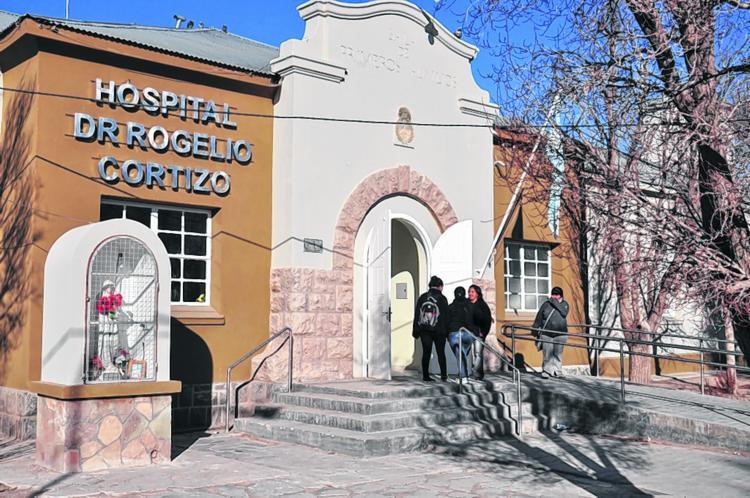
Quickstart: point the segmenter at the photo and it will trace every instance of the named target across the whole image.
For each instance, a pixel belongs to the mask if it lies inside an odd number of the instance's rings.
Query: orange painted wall
[[[71,228],[99,220],[102,197],[213,209],[210,307],[172,309],[172,377],[187,383],[221,382],[228,364],[268,336],[271,215],[272,120],[233,115],[236,130],[200,124],[174,116],[152,116],[142,111],[133,112],[80,100],[38,95],[34,97],[35,109],[27,123],[34,145],[31,169],[34,184],[33,221],[35,239],[30,255],[31,292],[28,299],[28,311],[18,347],[8,354],[6,370],[0,384],[27,389],[27,381],[39,379],[43,299],[55,298],[43,295],[43,275],[46,253],[58,237]],[[4,85],[19,88],[22,82],[34,81],[36,91],[93,98],[95,78],[118,83],[129,81],[141,89],[147,87],[214,100],[245,112],[272,114],[273,87],[270,79],[246,74],[72,33],[65,33],[64,40],[49,41],[46,37],[38,43],[39,51],[31,58],[4,71]],[[171,132],[178,128],[227,138],[248,140],[253,144],[254,162],[245,166],[140,149],[79,141],[73,138],[73,114],[77,112],[115,119],[119,122],[136,121],[148,127],[159,124]],[[109,154],[121,161],[132,159],[229,172],[233,188],[225,197],[141,186],[132,187],[122,182],[111,186],[98,177],[98,159]],[[12,40],[0,45],[0,61],[13,49]],[[4,112],[9,108],[10,92],[5,93]],[[238,380],[249,373],[249,368],[236,373]]]
[[[20,206],[32,203],[35,196],[34,190],[33,159],[36,153],[35,129],[38,122],[39,102],[31,97],[24,98],[6,91],[3,96],[2,135],[3,170],[2,175],[2,218],[3,252],[0,273],[4,285],[12,281],[11,272],[19,275],[18,285],[10,287],[2,297],[2,310],[3,318],[0,325],[3,346],[0,350],[0,380],[3,385],[25,389],[28,381],[29,360],[32,351],[38,341],[34,341],[31,332],[39,320],[34,320],[32,316],[35,305],[39,302],[39,284],[31,275],[34,248],[31,244],[36,222],[29,213],[25,216],[14,215]],[[38,60],[34,58],[23,62],[13,70],[3,74],[3,86],[34,88],[38,77]],[[28,236],[12,236],[11,232],[19,226],[27,226]],[[5,112],[11,108],[17,111],[22,108],[18,106],[28,106],[26,115],[22,112],[14,112],[14,117]],[[24,184],[30,185],[27,194],[21,195],[19,191]]]
[[[575,236],[569,222],[562,216],[560,222],[560,236],[556,239],[549,228],[547,220],[547,186],[526,180],[520,208],[511,217],[503,239],[511,239],[515,229],[522,228],[522,241],[548,243],[554,246],[551,256],[552,264],[551,287],[558,286],[563,289],[565,299],[571,305],[567,323],[584,323],[584,297],[578,263],[574,250]],[[494,145],[494,156],[496,164],[494,186],[494,214],[496,231],[506,212],[530,154],[533,138],[508,134]],[[494,261],[497,296],[497,317],[499,338],[510,348],[511,338],[502,336],[502,326],[508,324],[531,326],[536,313],[506,311],[504,272],[504,243],[499,243]],[[526,363],[540,367],[542,358],[531,341],[517,341],[517,352],[523,353]],[[563,358],[563,365],[584,365],[588,364],[585,350],[566,347]],[[543,161],[543,155],[537,152],[535,161]],[[522,216],[520,225],[518,216]]]

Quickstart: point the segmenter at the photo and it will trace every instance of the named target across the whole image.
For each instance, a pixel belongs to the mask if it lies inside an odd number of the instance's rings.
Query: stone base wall
[[[38,463],[60,472],[78,472],[120,467],[139,466],[169,462],[171,458],[171,396],[156,396],[106,399],[60,400],[39,395],[36,449]]]
[[[294,331],[294,342],[293,376],[295,381],[333,380],[351,378],[353,369],[353,326],[352,322],[353,298],[353,273],[351,269],[320,270],[300,268],[282,268],[272,270],[271,281],[271,330],[276,331],[287,325]],[[282,382],[286,379],[288,358],[287,345],[281,346],[286,338],[280,338],[266,348],[266,354],[275,353],[266,360],[264,355],[259,355],[253,362],[254,368],[263,365],[259,373],[262,380]]]
[[[224,429],[226,420],[226,383],[202,384],[183,384],[181,393],[172,396],[172,424],[173,432],[189,432],[210,429]],[[255,404],[269,402],[271,390],[275,388],[272,384],[256,381],[243,385],[243,382],[232,383],[234,389],[240,386],[239,395],[239,416],[248,416],[253,414]],[[231,401],[234,409],[235,399]]]
[[[4,387],[0,387],[0,434],[5,437],[8,437],[20,440],[33,440],[36,436],[37,395],[31,392]]]

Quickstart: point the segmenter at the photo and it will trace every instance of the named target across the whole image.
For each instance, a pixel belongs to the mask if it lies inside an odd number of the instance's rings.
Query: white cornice
[[[287,55],[271,61],[271,68],[272,72],[279,75],[282,79],[288,75],[293,74],[300,74],[337,83],[343,82],[346,74],[346,69],[342,67],[296,55]]]
[[[400,16],[411,20],[423,28],[428,25],[427,15],[437,30],[438,34],[435,39],[454,52],[470,61],[474,59],[478,51],[476,47],[457,38],[437,20],[412,3],[401,0],[376,0],[364,3],[353,4],[330,0],[311,0],[297,7],[300,15],[305,21],[319,16],[350,20],[367,19],[387,15]]]
[[[489,120],[494,122],[498,115],[500,109],[498,105],[487,102],[482,102],[461,98],[458,100],[459,106],[459,110],[464,114]]]

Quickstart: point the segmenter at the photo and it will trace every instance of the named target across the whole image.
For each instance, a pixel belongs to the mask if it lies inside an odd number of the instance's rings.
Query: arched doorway
[[[419,294],[425,290],[431,267],[431,255],[433,244],[440,237],[441,229],[427,208],[411,197],[398,195],[385,199],[373,206],[366,216],[358,231],[355,242],[354,303],[354,376],[388,379],[394,374],[398,375],[419,362],[421,350],[411,336],[411,323],[415,301]]]
[[[418,368],[422,354],[421,345],[411,336],[415,303],[420,294],[428,289],[426,285],[429,277],[431,246],[429,238],[419,223],[407,216],[394,213],[391,218],[391,240],[392,244],[390,277],[391,314],[390,318],[391,334],[391,375],[405,375],[407,370]]]

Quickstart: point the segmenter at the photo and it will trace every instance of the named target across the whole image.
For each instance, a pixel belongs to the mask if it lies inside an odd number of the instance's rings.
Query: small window
[[[536,244],[526,244],[515,242],[505,242],[505,301],[507,310],[527,311],[535,312],[547,298],[550,287],[550,251],[548,246]]]
[[[173,304],[208,304],[210,289],[211,233],[211,212],[204,210],[174,206],[152,205],[115,200],[103,200],[100,210],[101,219],[127,218],[140,222],[155,232],[163,243],[170,257],[171,291],[171,300]]]

